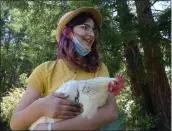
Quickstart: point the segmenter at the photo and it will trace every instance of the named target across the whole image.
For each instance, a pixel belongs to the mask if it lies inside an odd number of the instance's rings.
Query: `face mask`
[[[89,52],[90,53],[91,50],[87,50],[81,45],[83,44],[79,44],[81,43],[73,36],[73,39],[72,40],[75,46],[75,49],[78,55],[82,56],[86,56]]]

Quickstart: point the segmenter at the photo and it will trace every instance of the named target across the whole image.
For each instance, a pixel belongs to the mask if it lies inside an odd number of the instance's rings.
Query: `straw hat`
[[[101,22],[102,22],[102,18],[101,14],[97,9],[90,7],[84,7],[77,9],[73,11],[68,12],[64,15],[62,17],[59,21],[57,26],[56,33],[56,39],[59,43],[60,35],[67,23],[68,24],[75,16],[79,15],[79,14],[84,12],[89,13],[94,17],[99,26],[100,26]]]

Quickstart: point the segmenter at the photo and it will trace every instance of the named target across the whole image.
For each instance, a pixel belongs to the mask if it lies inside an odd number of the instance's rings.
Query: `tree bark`
[[[156,26],[154,22],[153,17],[150,6],[150,1],[148,0],[135,0],[136,8],[139,24],[139,35],[141,39],[143,48],[145,55],[145,61],[147,74],[148,78],[148,82],[150,90],[151,97],[153,102],[153,110],[156,115],[160,116],[160,120],[158,124],[157,129],[171,129],[170,125],[171,123],[171,93],[170,95],[171,90],[168,81],[165,71],[162,58],[162,54],[158,42],[159,44],[161,36],[160,34],[156,28]]]
[[[144,69],[142,57],[139,51],[138,44],[136,37],[136,34],[133,27],[133,23],[132,21],[133,17],[129,10],[128,6],[125,0],[117,0],[117,10],[119,18],[120,25],[121,31],[122,29],[123,42],[124,50],[127,66],[127,72],[129,76],[131,85],[131,89],[136,102],[138,102],[142,105],[144,109],[147,114],[152,114],[153,112],[152,102],[150,98],[150,94],[147,82],[146,75]],[[141,97],[142,97],[142,101],[136,101]]]

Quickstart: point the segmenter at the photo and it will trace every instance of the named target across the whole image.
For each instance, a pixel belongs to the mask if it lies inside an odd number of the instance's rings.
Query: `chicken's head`
[[[116,76],[115,77],[117,81],[111,81],[108,86],[108,90],[116,96],[117,96],[124,87],[124,78],[122,76],[118,75]]]

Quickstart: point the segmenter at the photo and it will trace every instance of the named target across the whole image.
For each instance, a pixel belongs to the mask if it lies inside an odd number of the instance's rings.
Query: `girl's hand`
[[[80,114],[81,114],[82,110],[83,110],[81,104],[75,103],[66,99],[64,99],[68,97],[66,96],[65,95],[61,93],[57,94],[53,93],[54,94],[51,94],[43,98],[40,98],[40,103],[41,101],[42,109],[41,107],[44,116],[52,118],[65,119],[69,119],[74,117]]]

